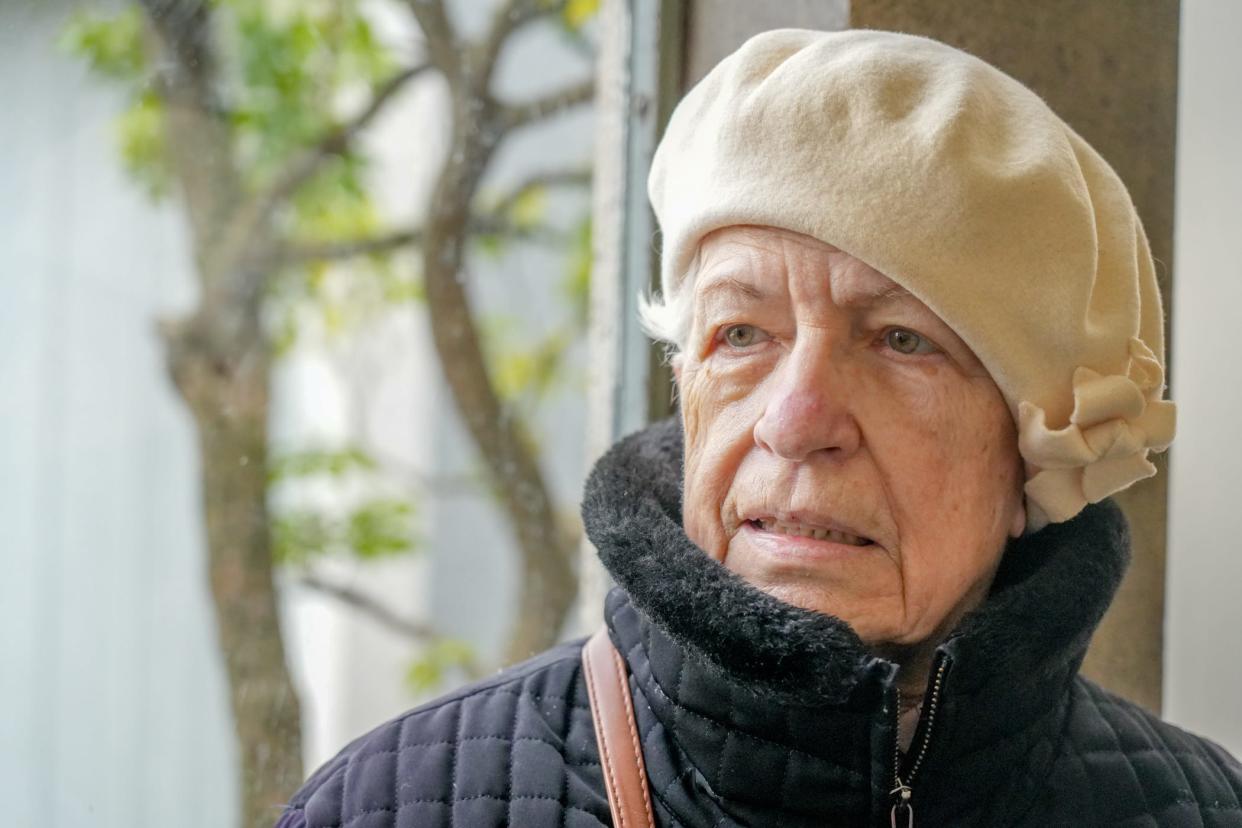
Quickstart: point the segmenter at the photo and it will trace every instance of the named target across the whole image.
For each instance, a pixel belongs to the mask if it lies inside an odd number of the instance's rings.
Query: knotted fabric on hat
[[[1073,517],[1084,507],[1155,473],[1147,452],[1167,448],[1174,434],[1174,405],[1164,399],[1162,308],[1151,253],[1136,210],[1122,182],[1105,161],[1031,90],[980,59],[928,38],[874,31],[821,32],[787,29],[758,34],[713,69],[678,105],[653,160],[648,192],[663,233],[662,284],[664,299],[675,296],[704,236],[728,225],[765,225],[803,233],[839,248],[883,273],[924,302],[969,345],[989,371],[1013,411],[1027,468],[1028,531]]]

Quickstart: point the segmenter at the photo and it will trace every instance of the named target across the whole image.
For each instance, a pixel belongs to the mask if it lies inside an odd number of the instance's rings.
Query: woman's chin
[[[843,608],[833,599],[833,595],[817,585],[785,580],[775,580],[752,584],[783,603],[845,620]]]
[[[766,531],[746,523],[730,540],[724,560],[724,565],[752,583],[790,603],[821,611],[821,607],[834,605],[851,595],[884,594],[888,587],[899,585],[900,579],[892,558],[883,547],[875,543],[857,545]],[[786,595],[798,595],[799,601],[789,601]],[[807,600],[815,606],[806,606]]]

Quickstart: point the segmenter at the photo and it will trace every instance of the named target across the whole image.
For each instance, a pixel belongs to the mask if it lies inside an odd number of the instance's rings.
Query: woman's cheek
[[[683,524],[689,538],[705,550],[710,543],[704,532],[704,516],[711,513],[704,502],[712,496],[705,484],[708,475],[703,467],[707,459],[705,448],[711,427],[710,407],[704,393],[705,374],[701,364],[683,367],[679,383],[684,442]]]
[[[757,386],[762,383],[764,374],[761,366],[752,361],[729,360],[709,354],[705,359],[683,369],[679,389],[687,455],[701,448],[705,442],[719,440],[723,432],[732,428],[722,428],[721,420],[737,418],[741,410],[753,406]]]
[[[884,424],[888,430],[905,435],[905,443],[916,457],[921,457],[941,468],[945,462],[952,463],[977,450],[979,418],[963,388],[953,388],[943,371],[930,371],[914,375],[897,373],[879,381],[873,381],[867,397],[872,411],[871,422]]]
[[[714,457],[696,453],[688,453],[687,458],[683,510],[683,525],[689,538],[712,557],[722,561],[726,542],[721,521],[721,507],[728,489],[720,487],[720,479],[723,473]]]
[[[729,508],[728,500],[740,466],[753,443],[753,417],[746,412],[754,407],[751,395],[743,393],[734,373],[717,371],[713,366],[700,364],[682,374],[682,412],[685,441],[685,463],[683,521],[688,537],[717,560],[723,560],[729,539],[726,532],[724,516]]]

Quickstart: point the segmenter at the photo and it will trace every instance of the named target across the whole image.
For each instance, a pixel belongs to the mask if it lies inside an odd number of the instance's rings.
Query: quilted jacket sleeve
[[[426,828],[481,825],[560,826],[564,828],[598,828],[611,823],[588,702],[580,668],[581,641],[559,646],[532,660],[404,714],[361,737],[316,772],[290,802],[275,828]]]
[[[1242,828],[1242,764],[1215,743],[1163,721],[1142,708],[1080,677],[1073,686],[1073,711],[1067,726],[1061,752],[1044,783],[1047,803],[1021,824],[1042,828],[1089,825],[1174,826],[1193,828]]]
[[[307,828],[306,818],[304,812],[300,809],[289,809],[284,812],[276,824],[274,828]]]

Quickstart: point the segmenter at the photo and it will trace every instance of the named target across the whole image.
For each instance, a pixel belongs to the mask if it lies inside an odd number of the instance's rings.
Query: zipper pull
[[[905,828],[914,828],[914,820],[913,809],[910,801],[912,794],[912,789],[898,779],[898,786],[890,792],[890,796],[899,797],[891,810],[890,818],[891,822],[891,828],[899,828],[899,814],[905,812]]]

